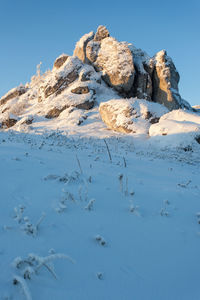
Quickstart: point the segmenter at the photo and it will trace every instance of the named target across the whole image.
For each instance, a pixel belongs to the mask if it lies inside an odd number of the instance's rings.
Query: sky
[[[95,31],[99,25],[106,25],[111,35],[120,41],[127,41],[144,50],[151,56],[163,49],[167,50],[168,55],[171,56],[180,75],[179,91],[182,97],[188,101],[191,105],[200,104],[199,88],[200,84],[200,4],[199,0],[182,1],[178,0],[129,1],[125,0],[121,1],[113,0],[90,1],[44,0],[0,0],[0,97],[4,95],[7,91],[21,83],[26,84],[36,72],[36,66],[42,61],[42,71],[52,68],[54,60],[62,53],[72,55],[76,43],[82,35],[91,31]]]

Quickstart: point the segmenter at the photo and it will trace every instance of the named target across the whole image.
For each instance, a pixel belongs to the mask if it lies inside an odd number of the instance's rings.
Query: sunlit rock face
[[[171,58],[167,55],[166,51],[162,50],[156,54],[154,58],[155,66],[153,74],[153,87],[154,85],[152,99],[155,102],[161,103],[167,107],[171,110],[180,108],[183,104],[178,89],[178,85],[180,77]]]

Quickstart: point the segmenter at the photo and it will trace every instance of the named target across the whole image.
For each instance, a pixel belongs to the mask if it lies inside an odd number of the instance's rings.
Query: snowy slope
[[[0,137],[1,200],[0,221],[0,233],[1,237],[0,250],[0,299],[43,299],[99,300],[104,299],[129,300],[133,299],[178,300],[198,300],[200,292],[199,281],[200,221],[200,192],[199,173],[200,159],[196,152],[185,151],[181,149],[162,151],[154,146],[142,143],[140,139],[118,135],[105,139],[111,156],[111,160],[104,140],[100,138],[81,138],[55,133],[39,135],[28,133],[1,132]],[[73,259],[74,263],[60,256],[54,260],[56,254],[65,254]],[[19,282],[25,287],[26,297]],[[38,260],[38,256],[48,258]],[[36,226],[42,216],[41,224]]]

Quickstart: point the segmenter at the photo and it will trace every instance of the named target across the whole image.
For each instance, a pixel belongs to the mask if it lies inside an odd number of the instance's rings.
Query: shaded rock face
[[[170,57],[168,57],[166,51],[162,50],[162,51],[158,52],[155,57],[155,68],[153,74],[153,87],[154,85],[153,91],[152,100],[159,103],[164,105],[170,110],[177,109],[181,107],[182,102],[178,89],[179,78],[180,80],[179,74],[176,69],[175,66]]]
[[[143,100],[139,100],[135,98],[129,99],[111,100],[107,102],[101,103],[99,109],[100,114],[103,121],[108,127],[110,129],[118,132],[127,133],[148,134],[149,129],[152,124],[157,123],[162,115],[168,112],[168,111],[165,107],[155,103],[151,103],[147,101]]]
[[[58,69],[65,63],[69,56],[65,54],[63,54],[57,58],[54,63],[54,68]]]
[[[151,101],[153,88],[152,81],[152,75],[154,67],[154,62],[145,52],[140,49],[135,48],[133,45],[129,45],[129,47],[132,53],[134,62],[135,70],[136,70],[135,77],[131,93],[131,96],[141,99],[145,99]]]
[[[0,105],[2,105],[6,103],[8,101],[14,98],[16,98],[22,95],[27,92],[28,89],[25,86],[21,85],[19,87],[15,88],[8,92],[5,96],[0,99]]]

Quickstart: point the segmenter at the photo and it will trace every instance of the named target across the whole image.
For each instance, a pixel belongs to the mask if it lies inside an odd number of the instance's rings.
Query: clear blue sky
[[[130,1],[126,0],[120,1],[106,0],[94,1],[40,0],[0,0],[0,97],[10,89],[22,83],[26,83],[36,71],[36,65],[41,61],[43,64],[42,71],[52,67],[53,61],[62,53],[72,54],[76,41],[84,34],[97,28],[101,24],[107,26],[112,36],[121,41],[127,41],[144,50],[150,55],[154,55],[158,51],[162,49],[166,49],[168,53],[173,59],[181,77],[179,86],[181,95],[193,105],[200,104],[199,88],[200,84],[200,0],[176,0],[154,0]]]

